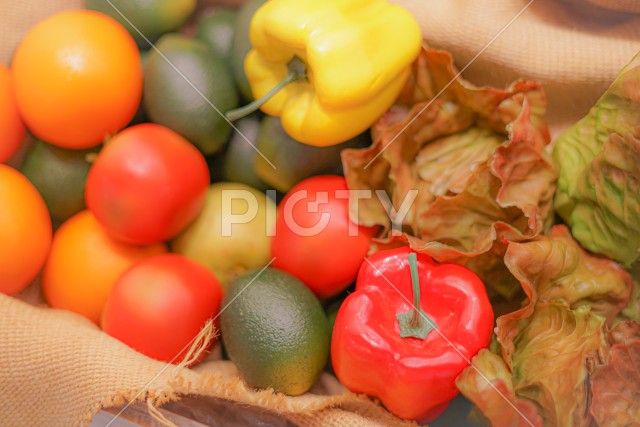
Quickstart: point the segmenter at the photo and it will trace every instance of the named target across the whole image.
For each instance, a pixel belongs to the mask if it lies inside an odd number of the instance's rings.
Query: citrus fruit
[[[206,43],[214,54],[219,58],[223,60],[226,64],[230,64],[235,24],[237,15],[236,9],[220,8],[215,8],[203,13],[198,21],[196,37]]]
[[[270,267],[262,271],[252,270],[237,278],[227,289],[223,298],[222,306],[227,308],[220,313],[221,335],[228,355],[248,383],[257,388],[272,388],[276,391],[291,395],[298,395],[307,391],[313,384],[327,363],[330,337],[328,320],[320,303],[313,294],[302,282],[285,272]]]
[[[84,193],[86,178],[91,165],[91,156],[98,152],[98,147],[81,150],[73,150],[57,147],[38,140],[29,151],[20,169],[23,174],[29,179],[39,192],[47,205],[55,226],[63,222],[74,214],[85,208]]]
[[[51,245],[52,233],[51,221],[45,204],[40,195],[28,179],[16,170],[8,166],[0,164],[0,293],[13,294],[20,291],[29,285],[36,277],[45,261]]]
[[[158,41],[156,47],[162,54],[152,50],[145,63],[144,102],[145,110],[152,121],[166,126],[180,134],[194,144],[205,154],[211,154],[219,150],[226,143],[232,128],[224,116],[225,112],[238,106],[238,98],[230,72],[224,62],[212,54],[204,42],[175,34],[167,34]]]
[[[18,108],[28,127],[36,136],[45,141],[65,148],[88,148],[99,144],[108,136],[126,126],[135,114],[141,99],[142,83],[142,68],[139,52],[133,39],[121,25],[106,15],[94,11],[78,10],[58,13],[40,22],[27,33],[15,51],[12,66],[12,76]]]
[[[4,64],[0,63],[0,163],[4,163],[11,159],[18,149],[25,136],[26,130],[23,122],[18,112],[12,87],[10,71]]]
[[[174,31],[181,27],[195,10],[196,6],[196,0],[112,0],[108,1],[102,0],[86,0],[86,8],[100,12],[110,16],[119,22],[134,38],[141,47],[148,47],[150,42],[154,42],[157,38],[166,33]]]
[[[275,203],[263,193],[245,185],[237,183],[224,182],[211,185],[207,193],[204,206],[198,217],[180,234],[172,241],[171,246],[174,251],[198,262],[211,270],[224,286],[248,269],[264,266],[270,260],[271,233],[275,224],[276,210]]]
[[[132,246],[113,240],[99,224],[91,212],[83,210],[70,218],[60,226],[54,235],[52,246],[42,274],[42,286],[46,300],[52,307],[69,310],[82,315],[94,322],[98,323],[103,308],[112,287],[121,274],[135,262],[150,256],[166,252],[167,248],[163,243],[149,246]]]

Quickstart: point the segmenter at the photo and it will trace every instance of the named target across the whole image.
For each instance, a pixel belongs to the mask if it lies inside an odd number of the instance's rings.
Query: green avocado
[[[41,195],[47,206],[55,225],[59,225],[71,216],[85,208],[84,191],[87,175],[91,166],[93,158],[99,150],[101,146],[83,150],[74,150],[57,147],[46,143],[38,139],[30,149],[20,169],[36,188]]]
[[[241,183],[262,191],[270,190],[272,188],[259,178],[255,171],[255,165],[256,159],[259,155],[255,147],[260,125],[260,117],[255,113],[234,122],[235,127],[225,151],[215,157],[212,168],[215,172],[213,175],[225,181]]]
[[[204,13],[199,18],[197,25],[197,30],[196,37],[206,43],[214,54],[226,63],[230,68],[232,45],[238,11],[234,9],[222,8],[215,8]]]
[[[225,112],[238,106],[238,97],[231,74],[226,64],[212,53],[207,45],[199,40],[172,33],[161,37],[154,50],[149,53],[144,66],[144,83],[143,100],[145,111],[152,121],[172,129],[190,141],[206,155],[215,153],[223,147],[231,133],[231,126],[224,116]]]
[[[271,116],[265,116],[262,120],[257,142],[257,148],[264,155],[255,157],[255,170],[259,178],[277,190],[285,193],[302,180],[312,176],[325,174],[334,175],[342,175],[341,151],[347,148],[362,148],[372,144],[368,131],[352,139],[333,146],[323,147],[313,146],[301,143],[292,138],[284,131],[279,118]]]
[[[240,8],[236,20],[231,55],[231,64],[236,84],[242,96],[247,100],[253,100],[253,95],[244,70],[244,60],[246,55],[251,49],[251,43],[249,37],[250,26],[252,17],[259,7],[264,4],[267,0],[247,0]]]
[[[230,358],[236,365],[240,373],[249,384],[257,388],[270,388],[289,395],[300,395],[307,391],[315,382],[327,363],[329,352],[330,336],[328,319],[319,301],[307,286],[286,272],[268,267],[264,271],[252,270],[237,278],[227,289],[221,307],[228,307],[220,315],[221,333],[225,348]]]
[[[197,0],[86,0],[85,8],[100,12],[110,16],[123,25],[141,47],[150,47],[148,42],[153,42],[166,33],[178,30],[194,12],[197,4]]]

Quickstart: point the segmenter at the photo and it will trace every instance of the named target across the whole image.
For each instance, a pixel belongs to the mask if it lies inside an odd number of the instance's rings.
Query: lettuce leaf
[[[600,360],[600,352],[607,346],[604,328],[604,318],[591,312],[590,307],[585,305],[573,310],[564,304],[557,302],[540,302],[536,306],[532,316],[524,322],[514,340],[515,349],[510,364],[512,368],[514,390],[517,396],[527,398],[536,402],[539,406],[545,420],[552,425],[565,426],[588,425],[590,417],[587,410],[588,400],[588,389],[587,384],[589,360]]]
[[[562,134],[554,145],[553,158],[559,172],[558,187],[554,202],[555,208],[564,221],[568,223],[575,238],[588,250],[605,255],[628,266],[640,257],[640,95],[640,53],[625,67],[586,117]]]
[[[557,224],[549,234],[524,242],[509,242],[504,259],[504,264],[521,285],[526,298],[521,308],[498,317],[495,337],[497,344],[479,354],[457,380],[457,386],[464,395],[471,400],[494,425],[517,425],[530,417],[533,425],[576,426],[587,426],[592,423],[590,377],[595,368],[604,364],[609,352],[607,329],[628,305],[633,285],[632,277],[620,264],[601,256],[588,253],[574,240],[567,226]]]
[[[629,271],[634,283],[629,301],[617,318],[616,321],[640,321],[640,263],[636,262]]]
[[[592,398],[590,411],[600,427],[636,425],[640,419],[640,322],[622,322],[617,324],[610,334],[611,347],[608,362],[596,368],[591,378],[591,384]]]
[[[550,157],[545,149],[549,143],[549,133],[545,119],[546,101],[540,85],[529,81],[517,81],[504,90],[487,87],[475,87],[458,76],[448,52],[424,49],[413,67],[411,79],[397,103],[372,126],[373,143],[369,148],[343,150],[342,157],[347,184],[351,190],[384,190],[389,203],[378,197],[350,201],[351,216],[362,225],[382,225],[385,231],[377,243],[378,249],[406,244],[441,261],[457,262],[474,270],[496,294],[508,299],[516,296],[520,289],[517,282],[508,272],[502,261],[508,242],[529,240],[549,230],[553,221],[552,201],[557,176]],[[404,216],[387,214],[401,212],[405,198],[416,190],[417,196]]]
[[[586,253],[572,237],[566,226],[558,225],[553,228],[549,236],[542,236],[531,242],[510,244],[505,256],[505,262],[510,271],[520,282],[529,297],[529,312],[537,301],[561,301],[566,303],[573,309],[586,305],[590,306],[594,312],[606,318],[610,325],[628,303],[633,285],[632,276],[617,263],[606,258]]]
[[[510,337],[513,349],[511,353],[501,356],[484,349],[472,360],[472,366],[467,367],[455,381],[460,391],[479,408],[492,425],[499,426],[523,425],[586,426],[592,422],[592,416],[589,411],[589,380],[590,367],[601,363],[607,348],[604,318],[592,312],[587,304],[573,310],[564,302],[538,302],[530,316],[508,323],[504,326],[514,330],[506,336]]]
[[[544,423],[535,403],[527,399],[520,399],[514,393],[511,373],[505,363],[498,355],[483,348],[472,360],[472,365],[464,370],[456,379],[456,384],[461,393],[479,409],[492,426],[538,426]]]

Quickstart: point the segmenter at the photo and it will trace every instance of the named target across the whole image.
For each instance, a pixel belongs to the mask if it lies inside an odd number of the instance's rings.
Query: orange
[[[91,212],[85,209],[66,220],[55,233],[49,257],[46,262],[42,276],[42,286],[46,300],[52,307],[69,310],[80,314],[97,323],[112,287],[119,277],[135,262],[150,256],[167,252],[166,244],[157,244],[149,246],[133,246],[113,240],[99,224]]]
[[[59,13],[40,22],[27,33],[15,51],[12,66],[13,83],[18,107],[29,129],[38,137],[47,142],[66,148],[88,148],[97,145],[110,135],[125,127],[133,118],[140,103],[142,87],[142,69],[140,55],[133,38],[116,20],[94,11],[78,10]]]
[[[0,292],[11,294],[21,291],[33,281],[41,269],[44,263],[51,245],[52,235],[52,229],[50,217],[45,203],[38,192],[25,176],[16,170],[8,166],[0,164]]]
[[[25,136],[26,130],[18,111],[13,92],[10,73],[8,68],[4,64],[0,63],[0,163],[4,163],[11,159],[19,147]]]

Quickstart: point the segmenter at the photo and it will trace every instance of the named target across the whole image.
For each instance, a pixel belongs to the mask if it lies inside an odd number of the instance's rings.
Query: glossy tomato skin
[[[278,206],[275,235],[272,240],[271,255],[276,258],[272,266],[288,272],[301,280],[321,299],[329,298],[341,292],[353,282],[362,263],[369,250],[372,239],[376,232],[376,228],[360,226],[350,221],[347,185],[343,177],[331,175],[325,175],[307,178],[293,187]]]
[[[178,363],[184,358],[186,351],[207,320],[216,317],[220,309],[222,290],[220,283],[212,273],[204,267],[179,254],[168,253],[151,257],[136,263],[120,277],[113,287],[102,315],[101,326],[105,332],[147,356],[162,361]]]
[[[147,123],[129,127],[113,137],[100,152],[88,174],[85,195],[86,204],[104,228],[115,238],[129,244],[146,245],[170,240],[194,220],[204,205],[204,197],[210,181],[209,171],[204,157],[191,143],[173,131],[161,125]]]

